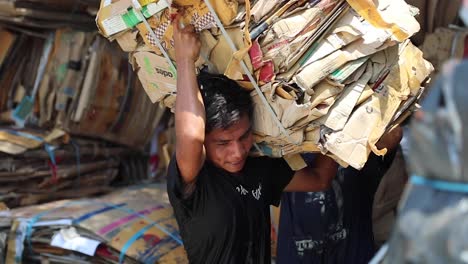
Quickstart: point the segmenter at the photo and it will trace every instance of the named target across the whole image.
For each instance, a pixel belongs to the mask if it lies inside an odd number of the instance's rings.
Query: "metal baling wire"
[[[248,77],[255,89],[262,102],[270,113],[273,119],[280,130],[283,133],[290,143],[297,145],[292,139],[289,134],[281,123],[276,114],[266,99],[258,85],[242,59],[240,62],[242,68]],[[136,11],[142,18],[143,22],[150,34],[155,40],[159,48],[170,65],[175,69],[176,69],[172,61],[154,33],[152,29],[146,19],[141,13],[138,8],[140,4],[136,5],[135,1],[132,1],[132,4]],[[233,52],[237,52],[235,45],[230,37],[227,33],[219,18],[214,10],[212,6],[208,1],[204,0],[207,6],[215,19],[217,26],[220,28],[223,35],[224,36]]]
[[[137,0],[132,0],[132,5],[136,13],[137,14],[141,17],[142,21],[147,29],[148,30],[148,34],[154,39],[158,47],[169,64],[171,68],[176,72],[176,68],[174,64],[170,58],[167,52],[163,47],[158,37],[157,37],[144,16],[141,12],[140,7],[141,9],[141,6]]]
[[[244,61],[240,60],[241,66],[247,76],[254,87],[259,97],[266,108],[270,113],[273,119],[280,130],[289,141],[291,144],[297,145],[292,139],[289,134],[281,123],[271,106],[266,99],[263,93],[259,87],[257,83],[248,69]],[[215,19],[217,26],[220,28],[223,35],[224,36],[233,52],[237,52],[237,48],[229,35],[228,35],[226,30],[222,24],[219,18],[209,0],[203,0],[209,9]],[[245,36],[248,37],[250,36]]]

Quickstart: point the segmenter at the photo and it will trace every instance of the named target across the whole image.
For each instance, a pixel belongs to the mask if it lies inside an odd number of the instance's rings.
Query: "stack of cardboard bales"
[[[0,257],[4,263],[87,263],[188,263],[174,216],[165,191],[165,185],[154,185],[148,184],[144,186],[128,187],[114,192],[103,197],[91,199],[67,200],[6,211],[1,211],[0,226]]]
[[[86,32],[67,29],[49,30],[46,39],[3,29],[0,35],[8,37],[10,45],[4,49],[6,55],[0,65],[0,110],[2,114],[0,120],[6,126],[13,122],[19,127],[34,128],[44,131],[51,131],[55,128],[61,129],[71,134],[103,139],[136,148],[142,149],[150,140],[164,112],[144,96],[140,83],[133,75],[123,52],[94,32]]]
[[[172,138],[164,129],[171,124],[168,111],[151,102],[141,87],[141,83],[134,75],[125,54],[115,43],[111,43],[97,34],[93,14],[100,3],[96,0],[52,0],[48,1],[26,0],[0,0],[0,184],[0,263],[155,263],[187,263],[173,214],[165,193],[165,186],[147,184],[143,187],[129,187],[127,185],[149,181],[147,144],[159,133],[159,141],[153,140],[155,151],[151,153],[151,173],[155,177],[163,172],[171,151]],[[122,185],[126,187],[100,199],[93,196],[114,191]],[[57,202],[43,203],[61,199],[73,199]],[[165,158],[159,161],[157,155],[162,153]]]
[[[0,47],[0,120],[0,182],[4,183],[0,191],[0,201],[10,208],[65,198],[77,198],[112,191],[111,183],[129,184],[148,179],[148,154],[144,153],[144,149],[153,137],[155,129],[166,111],[150,101],[146,96],[140,82],[134,77],[125,55],[117,46],[107,41],[94,32],[87,32],[65,29],[47,31],[44,38],[12,30],[0,29],[0,37],[3,41]]]
[[[96,20],[101,33],[110,40],[117,40],[123,50],[129,52],[130,61],[145,90],[153,102],[157,101],[170,108],[174,106],[176,91],[176,75],[172,35],[171,14],[178,12],[183,14],[182,24],[193,24],[200,37],[202,44],[200,57],[196,64],[200,70],[223,74],[238,81],[245,88],[251,90],[254,103],[254,127],[257,155],[285,157],[295,169],[305,164],[296,158],[297,154],[305,152],[322,152],[332,157],[342,165],[350,165],[358,169],[363,167],[371,151],[379,155],[384,155],[386,151],[378,149],[375,145],[380,138],[409,115],[423,90],[422,86],[433,69],[431,64],[423,59],[421,51],[409,42],[409,38],[419,30],[419,25],[414,17],[419,11],[401,0],[389,0],[369,1],[365,0],[265,1],[176,1],[151,0],[145,1],[120,0],[116,1],[102,1]]]

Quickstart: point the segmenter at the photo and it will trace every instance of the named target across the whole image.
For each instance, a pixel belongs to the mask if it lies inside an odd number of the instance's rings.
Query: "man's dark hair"
[[[198,82],[205,106],[206,118],[206,132],[208,133],[215,129],[221,128],[225,130],[237,122],[245,115],[247,115],[251,121],[252,119],[253,109],[251,97],[249,92],[241,87],[234,81],[222,75],[205,73],[201,73],[198,77]]]

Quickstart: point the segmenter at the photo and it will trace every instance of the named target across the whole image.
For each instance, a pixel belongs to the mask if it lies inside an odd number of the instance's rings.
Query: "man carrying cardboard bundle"
[[[278,205],[283,191],[319,191],[327,188],[337,171],[337,165],[331,158],[321,155],[317,157],[314,168],[308,167],[294,173],[283,159],[249,158],[248,154],[253,145],[251,122],[253,113],[250,95],[233,81],[221,75],[200,74],[197,81],[194,63],[199,56],[200,42],[192,26],[181,27],[177,16],[173,22],[177,69],[177,96],[175,110],[176,126],[176,153],[172,160],[168,170],[168,193],[178,223],[190,263],[270,263],[270,220],[269,205]]]

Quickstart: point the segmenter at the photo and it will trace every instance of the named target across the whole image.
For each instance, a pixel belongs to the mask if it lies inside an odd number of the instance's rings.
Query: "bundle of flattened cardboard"
[[[43,29],[50,29],[68,27],[72,27],[76,29],[89,31],[93,30],[93,15],[96,11],[99,4],[97,0],[82,0],[78,1],[68,0],[49,0],[45,1],[39,0],[0,0],[0,23],[10,28],[39,35]]]
[[[51,139],[51,134],[44,136],[37,132],[0,129],[0,139],[7,138],[20,145],[27,145],[32,148],[19,154],[14,155],[0,154],[0,202],[8,208],[37,204],[55,200],[85,197],[105,193],[113,190],[115,183],[131,183],[142,182],[142,178],[135,178],[136,173],[142,177],[146,174],[147,166],[142,156],[137,156],[142,161],[138,163],[133,156],[139,154],[134,151],[103,142],[98,142],[90,140],[75,139],[65,142],[66,138]]]
[[[135,187],[127,187],[97,199],[66,200],[35,206],[26,207],[9,211],[2,211],[0,221],[0,250],[1,260],[5,259],[5,263],[142,263],[188,263],[171,206],[170,207],[164,185],[147,185]]]
[[[171,14],[178,12],[183,14],[182,24],[193,24],[201,39],[202,47],[197,65],[200,69],[215,73],[222,73],[238,82],[247,89],[251,90],[255,108],[254,127],[258,154],[288,158],[296,168],[303,164],[294,164],[293,155],[304,152],[321,152],[333,157],[342,165],[350,165],[358,169],[363,167],[371,151],[379,155],[385,154],[385,150],[379,150],[375,145],[382,135],[407,116],[422,92],[421,86],[432,70],[432,65],[423,59],[422,52],[409,42],[409,38],[419,30],[419,25],[414,17],[419,11],[401,0],[342,0],[244,1],[177,1],[151,0],[143,1],[102,1],[96,20],[100,32],[110,40],[117,40],[123,50],[128,51],[132,65],[150,98],[172,108],[174,104],[176,92],[176,76],[172,35]]]
[[[117,45],[113,45],[96,33],[65,29],[37,31],[38,36],[26,32],[0,28],[0,135],[0,181],[3,185],[0,191],[0,201],[10,208],[66,198],[78,198],[110,191],[115,184],[130,184],[147,180],[148,155],[144,151],[145,146],[149,143],[159,122],[166,111],[149,100],[141,87],[141,82],[134,77],[125,55]]]
[[[61,29],[49,32],[46,39],[0,29],[1,38],[9,40],[2,49],[5,55],[0,65],[0,101],[1,121],[8,125],[13,121],[19,126],[34,127],[49,131],[55,128],[59,128],[73,135],[87,136],[106,140],[141,149],[149,142],[164,110],[150,102],[142,90],[140,82],[134,78],[124,54],[120,49],[96,34],[68,29]]]

